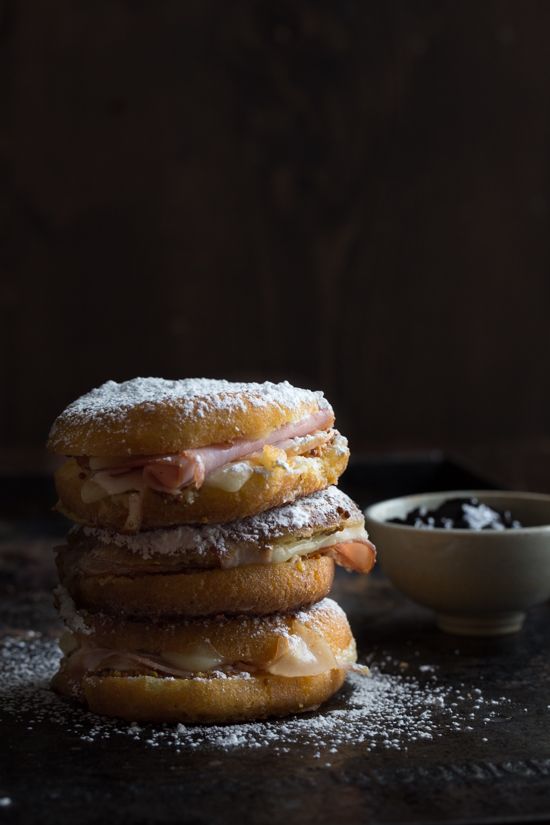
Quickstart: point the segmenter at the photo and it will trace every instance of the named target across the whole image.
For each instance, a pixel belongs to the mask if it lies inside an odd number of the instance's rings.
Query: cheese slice
[[[168,651],[153,654],[145,652],[123,651],[86,646],[75,649],[74,639],[64,638],[63,648],[66,653],[66,665],[69,670],[78,675],[106,670],[135,672],[140,670],[155,671],[167,676],[187,678],[196,673],[214,673],[218,671],[231,670],[269,674],[291,678],[319,675],[335,668],[348,669],[356,662],[356,650],[354,639],[347,648],[335,653],[322,635],[299,622],[295,622],[292,633],[281,634],[274,657],[271,661],[243,662],[236,663],[226,660],[207,639],[192,649],[184,652]]]
[[[222,560],[222,566],[226,568],[261,563],[283,563],[293,558],[297,558],[314,554],[328,548],[347,542],[368,542],[368,535],[363,523],[328,534],[323,534],[304,539],[284,541],[279,541],[259,554],[258,548],[244,545],[238,545],[230,548],[227,555]]]

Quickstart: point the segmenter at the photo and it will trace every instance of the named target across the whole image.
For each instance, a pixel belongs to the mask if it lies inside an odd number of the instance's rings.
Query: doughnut
[[[267,510],[334,484],[347,466],[349,452],[346,439],[333,429],[334,413],[321,393],[292,387],[289,383],[244,384],[210,379],[186,379],[171,381],[142,377],[121,383],[110,381],[70,404],[53,423],[48,442],[49,449],[69,458],[55,475],[59,510],[76,522],[112,528],[125,533],[183,524],[228,522]]]
[[[151,616],[166,617],[215,615],[221,613],[235,614],[240,613],[266,614],[293,609],[300,606],[313,603],[327,595],[332,585],[334,576],[334,562],[328,557],[316,557],[270,565],[249,565],[226,570],[215,569],[165,575],[159,574],[136,576],[92,576],[74,577],[61,572],[61,581],[77,604],[88,609],[137,616]]]
[[[67,545],[57,549],[57,564],[61,581],[79,607],[94,611],[135,616],[200,616],[242,613],[260,615],[289,610],[318,601],[329,593],[334,573],[334,560],[346,567],[368,572],[374,564],[376,550],[368,540],[362,514],[349,498],[334,486],[295,502],[227,525],[195,527],[183,526],[128,535],[98,528],[76,527],[69,533]]]
[[[224,722],[263,718],[313,710],[339,689],[347,671],[356,661],[356,646],[345,615],[335,601],[326,598],[308,609],[280,615],[257,618],[245,617],[185,620],[173,625],[121,620],[102,615],[76,614],[68,622],[69,631],[62,643],[65,655],[52,685],[56,691],[86,705],[92,712],[134,721],[165,722]]]
[[[119,676],[85,677],[82,686],[84,701],[90,711],[99,715],[140,722],[225,723],[256,720],[315,710],[341,688],[347,672],[342,669],[333,669],[317,676],[288,678],[273,676],[248,676],[166,679],[148,676],[135,676],[131,678]],[[65,695],[69,694],[61,673],[55,680],[54,689]]]
[[[244,440],[255,440],[274,430],[322,410],[328,412],[332,423],[334,419],[331,407],[321,393],[292,387],[288,382],[241,383],[215,379],[189,379],[169,380],[158,378],[136,378],[120,383],[109,381],[71,403],[53,423],[47,446],[56,453],[75,456],[150,455],[175,453],[208,445],[235,441],[235,435]]]

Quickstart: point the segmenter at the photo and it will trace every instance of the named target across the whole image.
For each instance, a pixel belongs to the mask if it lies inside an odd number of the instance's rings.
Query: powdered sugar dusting
[[[193,550],[196,554],[206,553],[214,547],[221,557],[229,553],[231,546],[237,544],[248,544],[269,547],[270,543],[284,536],[299,538],[324,528],[336,527],[344,521],[346,525],[363,523],[363,516],[352,500],[336,487],[332,486],[286,505],[240,520],[223,525],[183,526],[147,531],[131,535],[121,534],[104,528],[75,526],[69,534],[73,540],[81,536],[95,539],[101,544],[117,546],[141,555],[145,559],[164,554],[171,555],[187,550]]]
[[[171,403],[185,416],[202,417],[215,412],[230,412],[247,409],[247,405],[261,408],[276,407],[286,410],[298,410],[304,404],[313,403],[320,409],[326,409],[330,407],[322,392],[296,388],[287,381],[276,383],[269,382],[259,383],[232,382],[220,379],[192,378],[172,380],[150,377],[138,377],[124,382],[108,381],[72,402],[59,417],[52,427],[50,438],[55,436],[59,422],[77,421],[83,423],[93,420],[99,414],[104,421],[120,422],[128,410],[135,407],[153,407],[159,403]]]
[[[339,604],[331,598],[327,597],[305,609],[301,609],[293,612],[292,614],[299,622],[306,623],[311,620],[321,616],[331,614],[336,618],[347,622],[347,618],[345,613]]]
[[[48,689],[48,683],[57,668],[60,655],[55,641],[31,632],[22,637],[7,637],[0,647],[0,713],[18,720],[29,730],[45,725],[58,725],[77,739],[91,743],[121,735],[136,741],[136,747],[171,748],[178,752],[200,749],[224,750],[268,748],[276,753],[284,753],[298,746],[302,754],[316,756],[337,754],[340,748],[356,745],[363,750],[390,749],[405,750],[415,742],[431,741],[453,734],[469,735],[481,729],[486,739],[490,734],[490,726],[498,717],[510,715],[510,700],[504,697],[485,697],[478,687],[462,684],[455,689],[440,683],[432,665],[427,676],[419,667],[417,677],[385,672],[375,664],[371,664],[372,677],[350,675],[341,694],[317,712],[280,720],[242,724],[205,726],[165,725],[158,726],[130,724],[97,716],[66,703]],[[398,664],[385,657],[384,667],[394,667]]]

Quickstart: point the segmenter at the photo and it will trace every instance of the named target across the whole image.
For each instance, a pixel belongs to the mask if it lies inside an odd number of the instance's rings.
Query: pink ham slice
[[[280,446],[284,448],[290,440],[314,433],[318,430],[324,430],[332,425],[334,418],[331,410],[321,410],[298,421],[275,430],[263,438],[252,441],[242,440],[233,444],[214,445],[202,448],[186,450],[180,454],[161,456],[141,456],[118,460],[117,466],[107,466],[100,460],[90,460],[91,469],[97,471],[93,479],[101,484],[101,475],[118,476],[139,468],[143,470],[143,480],[147,486],[160,492],[174,492],[192,483],[197,489],[201,487],[206,477],[220,467],[251,455],[261,450],[266,445]]]
[[[371,542],[365,539],[360,541],[347,541],[336,544],[328,548],[326,554],[332,557],[336,563],[348,570],[350,570],[360,573],[369,573],[374,566],[376,559],[376,548]]]

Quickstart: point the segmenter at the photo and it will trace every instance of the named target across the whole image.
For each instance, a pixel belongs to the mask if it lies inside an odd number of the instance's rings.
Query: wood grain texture
[[[253,2],[102,0],[40,4],[22,0],[0,4],[0,88],[7,104],[0,108],[0,426],[4,443],[43,443],[51,420],[70,399],[103,380],[141,374],[287,378],[327,391],[353,448],[407,444],[438,445],[546,432],[550,399],[544,361],[549,342],[548,109],[550,5],[540,2],[391,2],[380,4],[316,0]]]

